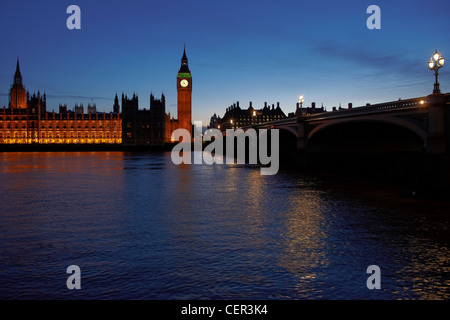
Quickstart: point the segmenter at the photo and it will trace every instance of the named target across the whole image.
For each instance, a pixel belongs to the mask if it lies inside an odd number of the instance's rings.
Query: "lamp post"
[[[304,101],[304,96],[302,94],[299,96],[299,100],[298,101],[300,105],[300,108],[302,108],[302,105]]]
[[[435,52],[428,63],[430,70],[434,70],[435,74],[435,80],[433,94],[440,94],[440,90],[438,80],[438,71],[444,64],[444,57],[439,54],[436,49],[436,51]]]
[[[299,97],[296,109],[295,115],[297,116],[301,116],[302,114],[302,105],[304,101],[304,98],[302,94]],[[299,107],[300,105],[300,109]]]

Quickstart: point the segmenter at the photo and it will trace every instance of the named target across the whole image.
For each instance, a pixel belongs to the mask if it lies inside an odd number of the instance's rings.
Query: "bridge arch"
[[[276,129],[278,129],[290,132],[291,133],[297,138],[298,138],[299,134],[298,129],[297,127],[289,126],[277,126]]]
[[[307,146],[312,141],[314,141],[316,137],[325,131],[329,131],[338,128],[342,128],[359,124],[363,125],[367,124],[373,129],[379,129],[377,130],[386,129],[396,132],[399,130],[403,130],[406,135],[410,134],[422,141],[422,147],[426,148],[427,140],[427,132],[421,127],[419,125],[405,119],[394,117],[357,117],[359,118],[339,119],[339,118],[327,121],[312,129],[307,136]],[[376,135],[379,131],[371,133]],[[397,128],[397,131],[392,129]],[[358,131],[353,134],[358,134]],[[367,130],[371,130],[368,127]]]
[[[294,150],[297,148],[298,132],[290,127],[277,127],[273,129],[279,129],[279,137],[280,149]]]

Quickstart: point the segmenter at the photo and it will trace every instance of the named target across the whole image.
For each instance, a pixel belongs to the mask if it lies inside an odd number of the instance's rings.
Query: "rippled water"
[[[177,166],[171,163],[169,153],[71,152],[36,153],[0,153],[0,298],[7,299],[448,299],[450,286],[448,233],[450,208],[448,204],[406,198],[380,186],[358,185],[351,181],[321,179],[304,173],[281,171],[276,176],[261,176],[258,168],[226,165],[191,165]],[[68,290],[66,267],[74,264],[81,268],[81,290]],[[381,270],[381,290],[369,290],[366,285],[368,265],[378,265]]]

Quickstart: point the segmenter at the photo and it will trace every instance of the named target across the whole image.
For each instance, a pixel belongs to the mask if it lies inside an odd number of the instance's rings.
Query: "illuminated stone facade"
[[[89,107],[88,113],[84,114],[82,106],[76,106],[74,112],[61,105],[58,113],[46,111],[46,95],[41,96],[39,92],[30,97],[23,85],[18,61],[13,84],[10,91],[10,100],[9,107],[0,109],[0,144],[122,144],[122,122],[120,113],[116,112],[108,113],[95,112],[95,108]],[[113,110],[117,111],[117,96]]]

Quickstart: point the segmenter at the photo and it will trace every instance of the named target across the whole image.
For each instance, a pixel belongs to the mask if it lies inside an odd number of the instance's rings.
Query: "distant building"
[[[297,103],[296,116],[302,115],[305,116],[319,113],[326,112],[326,110],[323,105],[319,108],[316,107],[316,103],[312,101],[311,106],[312,107],[299,107],[299,103]]]
[[[278,102],[276,108],[273,103],[271,109],[265,101],[264,107],[260,109],[256,109],[252,106],[252,102],[249,103],[249,109],[241,109],[238,101],[226,109],[225,115],[221,118],[216,115],[212,116],[210,122],[210,128],[217,128],[221,130],[242,128],[241,127],[260,124],[266,122],[284,119],[286,116],[280,107]]]
[[[327,112],[326,108],[322,105],[320,108],[316,107],[316,103],[312,102],[310,107],[300,107],[298,102],[297,104],[295,113],[289,113],[288,117],[301,116],[299,115],[306,116],[321,113]],[[331,111],[336,111],[345,109],[339,104],[339,108],[333,106]],[[352,103],[348,103],[348,109],[352,109]]]
[[[214,112],[214,115],[210,118],[210,122],[208,126],[208,128],[218,128],[218,127],[220,124],[221,120],[220,116],[217,116]]]
[[[120,114],[104,113],[97,113],[90,105],[88,114],[84,114],[83,106],[76,105],[73,111],[69,111],[66,105],[59,105],[59,113],[51,112],[47,112],[46,107],[46,97],[45,93],[41,96],[40,92],[30,97],[29,93],[24,89],[19,64],[18,60],[14,77],[14,81],[10,91],[10,102],[8,108],[5,107],[0,110],[0,144],[93,144],[97,143],[108,144],[118,144],[122,142],[121,127],[122,127]]]

